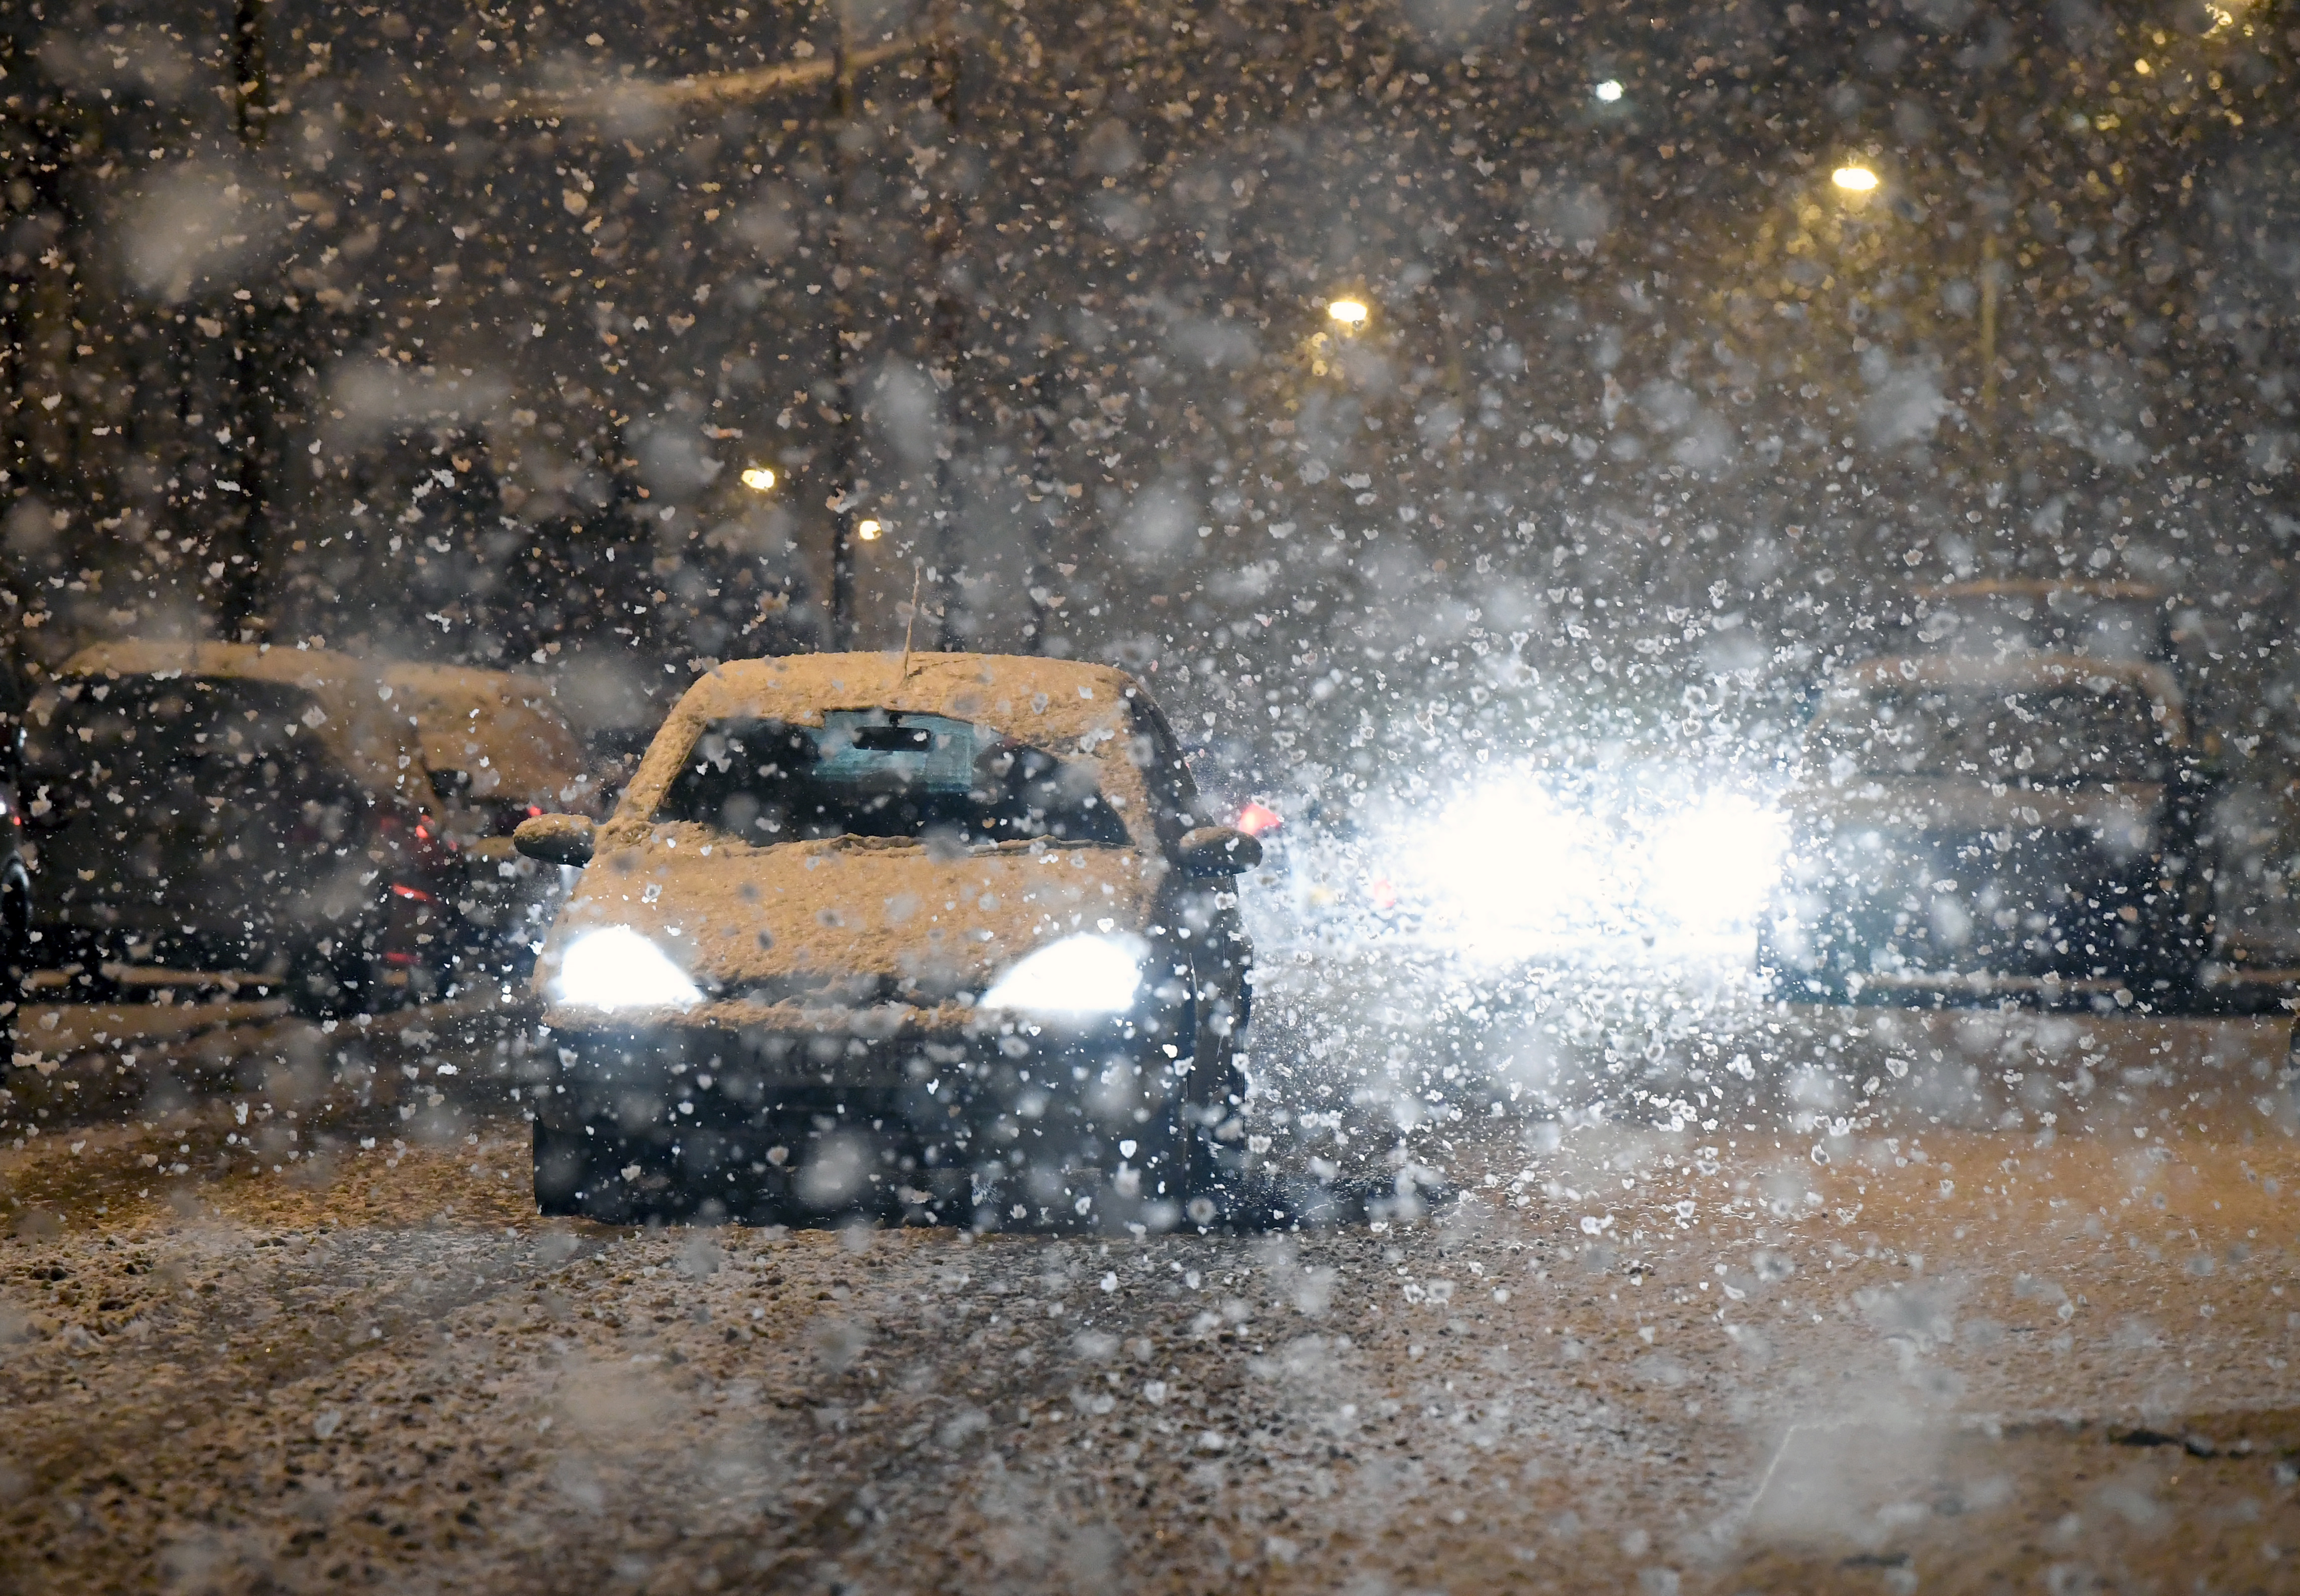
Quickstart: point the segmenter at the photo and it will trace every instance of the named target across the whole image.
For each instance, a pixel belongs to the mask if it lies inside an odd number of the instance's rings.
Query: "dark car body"
[[[1787,997],[1926,1003],[2029,996],[2167,1007],[2183,1000],[2209,943],[2211,918],[2207,873],[2199,861],[2204,786],[2191,756],[2185,706],[2170,669],[2156,661],[2038,655],[2007,659],[1939,655],[1871,661],[1832,680],[1810,726],[1788,806],[1793,827],[1787,875],[1760,927],[1760,962]]]
[[[391,707],[412,719],[428,780],[440,804],[438,818],[464,869],[453,902],[461,936],[459,956],[469,975],[522,981],[566,885],[562,869],[518,855],[511,841],[517,826],[537,815],[554,811],[595,812],[599,794],[584,745],[558,711],[552,685],[523,673],[423,663],[393,663],[379,668]]]
[[[323,651],[196,643],[136,642],[95,646],[71,658],[32,706],[25,774],[45,893],[35,920],[33,958],[65,998],[179,994],[217,985],[283,993],[319,1012],[427,995],[451,943],[454,864],[406,717],[391,713],[375,677],[355,660]]]
[[[0,1045],[13,1035],[24,978],[30,968],[33,888],[23,850],[23,818],[21,801],[25,721],[30,697],[23,674],[13,661],[0,653]]]
[[[1208,1219],[1235,1129],[1248,960],[1231,878],[1259,854],[1249,837],[1202,826],[1179,749],[1146,693],[1122,671],[1089,665],[998,656],[835,654],[721,664],[690,689],[655,738],[553,927],[536,972],[557,1062],[537,1105],[537,1191],[544,1209],[611,1218],[703,1211],[776,1219],[854,1209],[899,1218],[1157,1228]],[[569,827],[551,819],[521,838],[541,852]]]

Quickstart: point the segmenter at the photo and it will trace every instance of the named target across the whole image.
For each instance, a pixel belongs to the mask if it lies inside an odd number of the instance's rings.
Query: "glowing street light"
[[[1596,99],[1607,104],[1616,103],[1623,97],[1624,87],[1619,80],[1610,79],[1597,83],[1593,90]]]
[[[1332,300],[1328,305],[1328,314],[1330,320],[1342,327],[1354,329],[1365,324],[1369,319],[1371,310],[1363,302],[1350,297]]]
[[[874,541],[879,537],[883,529],[881,523],[874,519],[865,519],[857,523],[854,533],[860,541]]]
[[[770,468],[761,465],[755,465],[742,470],[739,478],[743,486],[751,490],[761,493],[771,491],[777,483],[776,473]]]
[[[1838,168],[1832,173],[1831,181],[1839,189],[1850,194],[1859,195],[1871,192],[1879,186],[1879,179],[1873,171],[1863,166],[1849,164]]]

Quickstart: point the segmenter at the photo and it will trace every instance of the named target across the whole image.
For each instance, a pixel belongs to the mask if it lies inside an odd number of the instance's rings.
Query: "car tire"
[[[1202,1232],[1237,1225],[1246,1219],[1248,1173],[1241,1127],[1232,1125],[1245,1101],[1249,1084],[1238,1060],[1243,1053],[1241,1031],[1234,1029],[1225,1035],[1211,1027],[1200,1027],[1196,1060],[1174,1106],[1180,1121],[1176,1132],[1183,1225]],[[1231,1129],[1232,1139],[1226,1141],[1221,1133]]]
[[[285,994],[294,1012],[309,1020],[342,1019],[363,1013],[381,1013],[432,999],[444,991],[445,984],[435,969],[409,970],[404,985],[387,982],[382,960],[369,950],[371,933],[356,929],[338,932],[323,943],[306,948],[291,961]]]
[[[315,946],[298,954],[290,964],[285,994],[292,1011],[301,1018],[314,1022],[348,1018],[367,1009],[371,983],[365,959],[342,947],[343,938],[332,939],[325,950]]]

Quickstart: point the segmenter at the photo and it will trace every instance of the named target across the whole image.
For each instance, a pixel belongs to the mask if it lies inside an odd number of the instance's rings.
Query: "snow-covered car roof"
[[[420,761],[414,728],[382,698],[380,678],[371,666],[355,657],[324,649],[180,640],[121,640],[87,646],[70,657],[55,673],[60,677],[181,677],[268,682],[303,689],[316,700],[325,719],[314,731],[353,776],[374,789],[397,791],[422,807],[437,802]]]
[[[394,694],[392,702],[415,717],[424,761],[430,769],[463,771],[475,794],[546,804],[572,802],[579,794],[587,763],[582,744],[554,706],[550,684],[521,673],[445,665],[403,662],[383,665],[379,675]]]

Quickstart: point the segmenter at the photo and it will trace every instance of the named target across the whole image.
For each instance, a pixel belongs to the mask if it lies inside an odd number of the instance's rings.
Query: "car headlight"
[[[549,989],[554,1001],[604,1010],[668,1008],[684,1010],[701,1002],[703,994],[694,981],[652,941],[630,927],[617,926],[583,933],[568,945]]]
[[[981,1008],[1018,1011],[1039,1017],[1079,1018],[1123,1013],[1134,1007],[1142,985],[1141,964],[1148,945],[1131,936],[1083,934],[1071,935],[1037,949],[1006,969],[979,1001]]]

